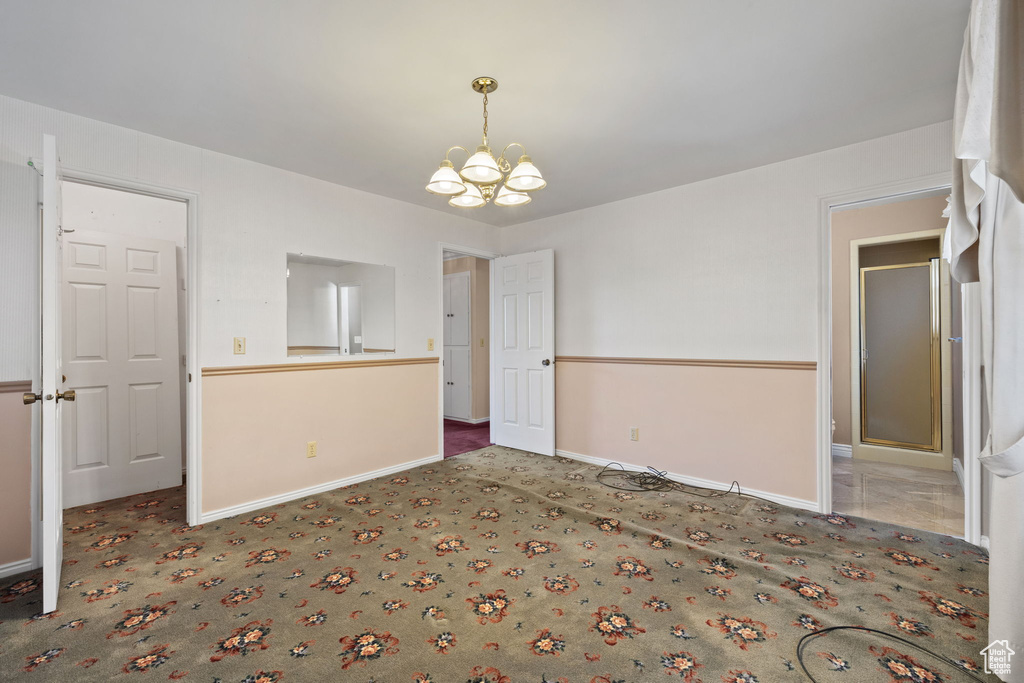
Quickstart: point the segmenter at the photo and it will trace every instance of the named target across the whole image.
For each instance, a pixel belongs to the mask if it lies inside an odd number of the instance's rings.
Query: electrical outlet
[[[307,441],[306,456],[308,458],[313,458],[317,456],[317,441]]]
[[[233,351],[235,355],[242,355],[246,353],[246,338],[242,337],[234,337],[233,344]]]
[[[434,349],[434,339],[432,338],[428,338],[427,343],[427,351],[433,351]]]
[[[631,427],[629,437],[631,441],[639,441],[639,427]]]

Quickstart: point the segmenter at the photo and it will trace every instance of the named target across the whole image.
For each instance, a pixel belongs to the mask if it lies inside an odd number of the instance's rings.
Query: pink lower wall
[[[560,361],[556,363],[556,437],[558,450],[639,465],[724,483],[738,480],[740,486],[813,502],[817,500],[816,372],[807,369],[657,365]],[[629,429],[634,426],[640,429],[640,441],[629,441]]]
[[[436,358],[425,363],[360,366],[327,369],[241,374],[204,375],[202,390],[202,511],[206,513],[436,455],[438,451],[438,371]],[[318,457],[306,458],[306,443],[318,441]]]
[[[32,488],[31,471],[31,425],[33,409],[23,404],[22,393],[32,390],[30,382],[0,382],[0,471],[3,475],[0,490],[0,541],[0,566],[29,559],[31,555],[31,492]]]

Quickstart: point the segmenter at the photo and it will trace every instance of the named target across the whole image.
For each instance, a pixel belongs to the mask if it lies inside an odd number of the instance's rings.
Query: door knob
[[[42,394],[36,394],[29,392],[23,394],[23,403],[26,405],[30,405],[38,401],[42,401]]]
[[[66,401],[71,402],[75,401],[76,395],[75,390],[68,390],[62,393],[57,391],[56,398],[58,401],[62,399]]]
[[[548,359],[543,359],[545,360],[542,360],[541,364],[546,367],[550,365],[551,363],[552,362]]]

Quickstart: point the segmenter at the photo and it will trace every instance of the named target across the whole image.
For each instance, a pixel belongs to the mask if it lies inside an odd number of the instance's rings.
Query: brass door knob
[[[550,366],[551,362],[550,359],[543,359],[541,363],[544,367]]]
[[[42,401],[42,395],[29,392],[23,394],[23,403],[26,405],[30,405],[38,401]]]
[[[58,401],[62,399],[66,401],[71,402],[75,401],[76,395],[75,390],[68,390],[62,393],[57,391],[56,398]]]

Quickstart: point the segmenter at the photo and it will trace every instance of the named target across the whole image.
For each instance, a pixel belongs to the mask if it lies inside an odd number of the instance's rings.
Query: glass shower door
[[[941,451],[941,396],[939,326],[939,266],[937,258],[927,262],[862,268],[860,273],[861,389],[861,439],[863,443],[931,451]]]

